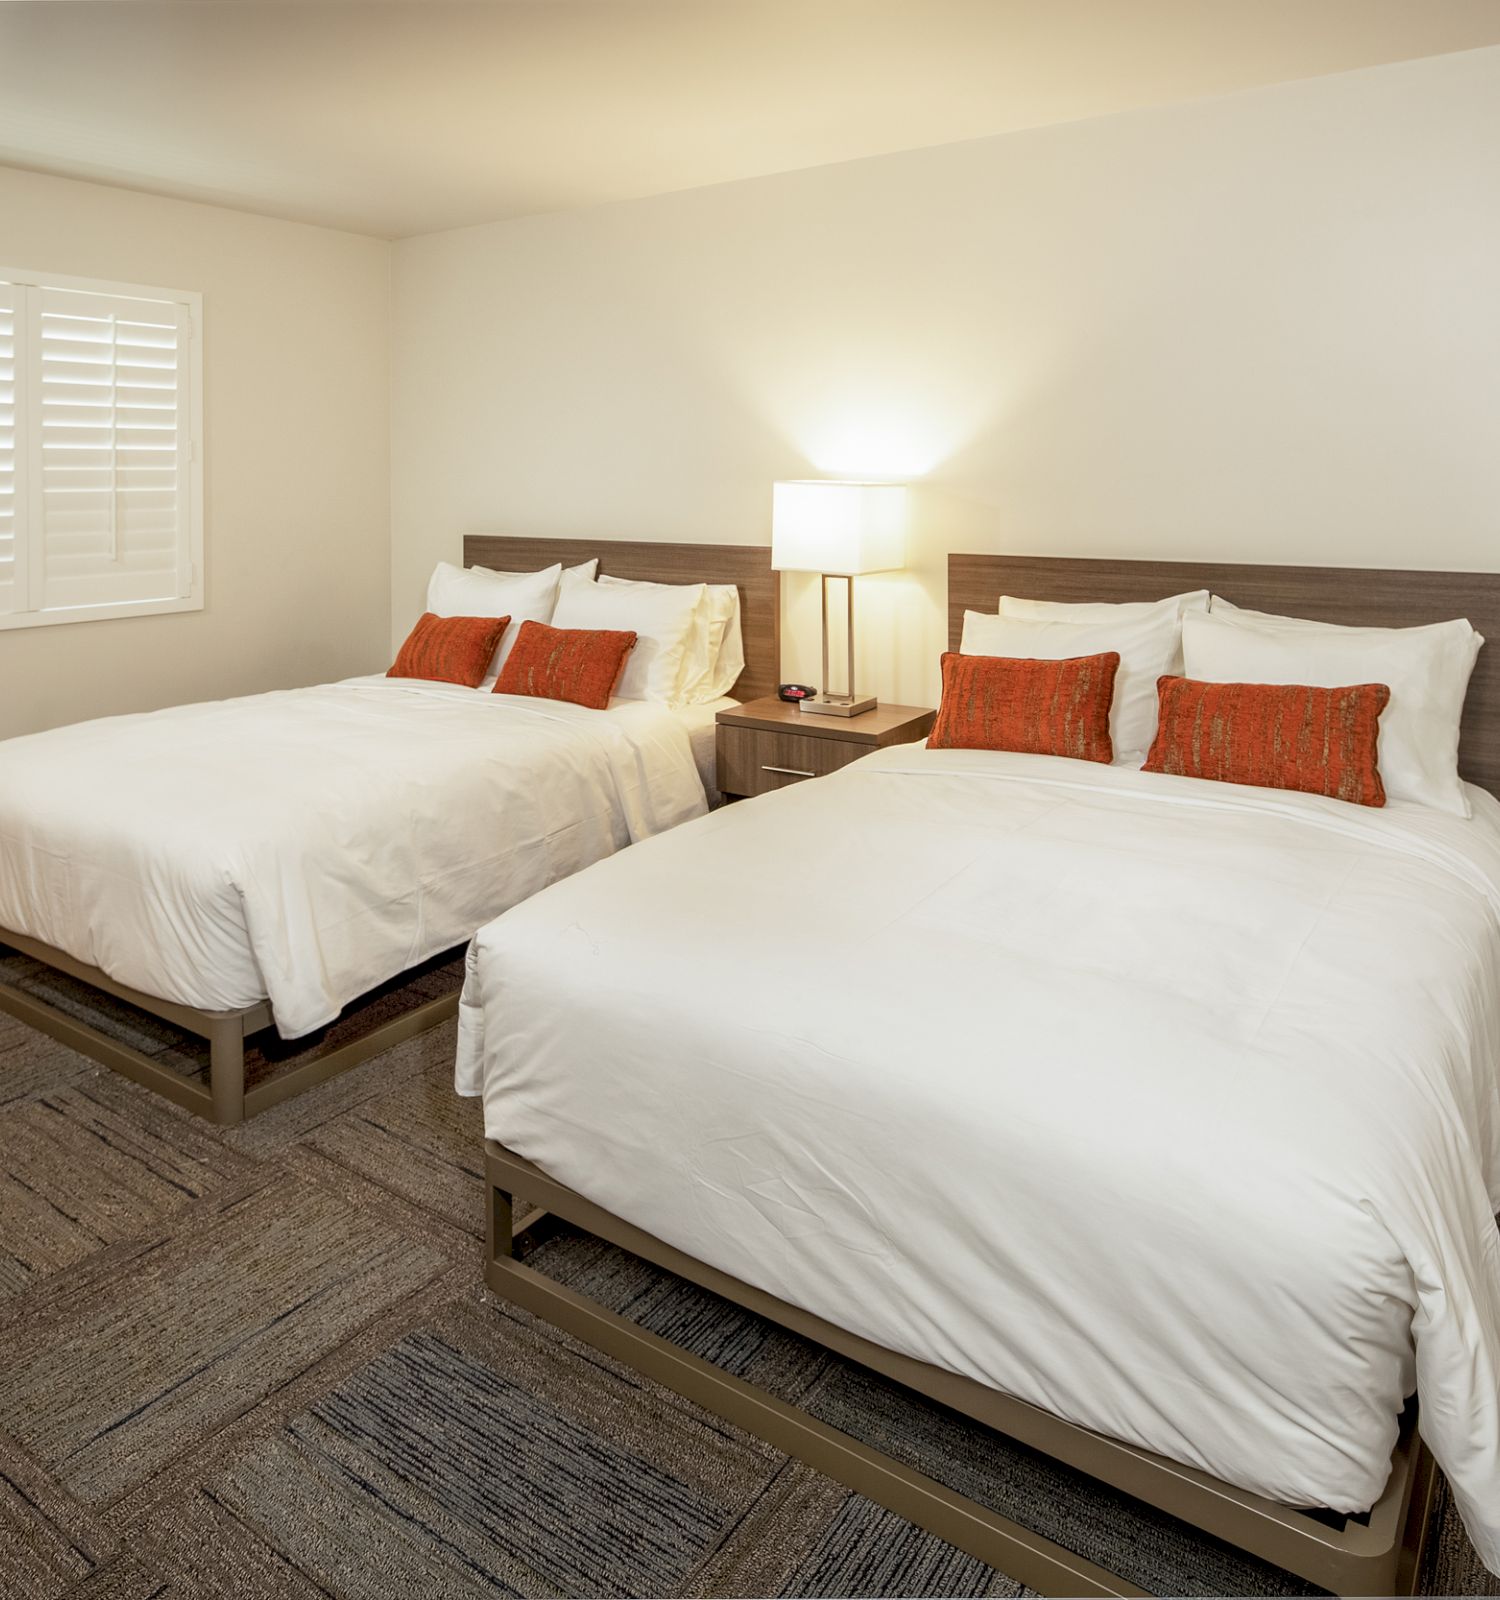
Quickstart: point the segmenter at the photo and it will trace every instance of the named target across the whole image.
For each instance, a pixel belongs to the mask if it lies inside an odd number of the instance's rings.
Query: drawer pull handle
[[[815,773],[811,771],[772,765],[762,764],[762,770],[767,772],[806,778],[815,777]]]

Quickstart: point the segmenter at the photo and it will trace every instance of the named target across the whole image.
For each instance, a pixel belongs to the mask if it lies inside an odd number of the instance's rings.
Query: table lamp
[[[822,679],[819,693],[800,702],[801,712],[849,717],[876,707],[876,697],[859,695],[855,689],[854,576],[901,567],[904,561],[907,495],[905,485],[824,480],[777,481],[773,486],[772,565],[776,570],[817,572],[822,578]],[[845,580],[847,664],[844,694],[829,691],[829,583],[837,577]]]

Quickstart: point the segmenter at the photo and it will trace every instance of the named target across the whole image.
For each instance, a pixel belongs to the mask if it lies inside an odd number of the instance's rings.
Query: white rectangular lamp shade
[[[907,505],[905,485],[814,480],[775,482],[773,489],[772,567],[778,570],[805,571],[836,575],[853,575],[899,568],[904,564]]]

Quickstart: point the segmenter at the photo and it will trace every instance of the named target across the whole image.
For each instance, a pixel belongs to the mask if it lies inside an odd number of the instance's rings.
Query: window
[[[200,297],[192,294],[0,269],[0,629],[203,608],[202,558]]]

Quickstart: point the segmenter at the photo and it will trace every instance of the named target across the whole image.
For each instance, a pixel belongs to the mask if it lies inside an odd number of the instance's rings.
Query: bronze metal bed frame
[[[434,997],[341,1044],[316,1045],[306,1052],[307,1060],[253,1087],[245,1087],[245,1041],[275,1024],[269,1001],[229,1012],[201,1010],[142,993],[119,983],[100,970],[27,936],[0,929],[0,943],[154,1016],[209,1041],[209,1081],[207,1086],[158,1062],[145,1053],[15,985],[0,983],[0,1009],[107,1067],[219,1125],[232,1126],[456,1015],[457,994]]]
[[[1366,1521],[1329,1522],[1273,1502],[1151,1452],[1108,1438],[967,1378],[879,1346],[682,1253],[549,1178],[538,1168],[492,1141],[485,1142],[488,1220],[485,1277],[491,1290],[1041,1593],[1064,1595],[1140,1595],[1144,1590],[1006,1517],[673,1344],[514,1258],[514,1237],[551,1214],[958,1412],[1254,1555],[1343,1595],[1414,1594],[1435,1484],[1431,1460],[1414,1433],[1415,1408],[1408,1408],[1387,1488]],[[512,1200],[519,1195],[539,1208],[514,1229]]]
[[[1437,1474],[1416,1430],[1416,1402],[1407,1404],[1386,1490],[1366,1515],[1351,1518],[1287,1507],[1135,1446],[1099,1434],[979,1383],[872,1343],[686,1255],[547,1176],[525,1159],[492,1141],[485,1143],[488,1204],[487,1286],[497,1293],[1033,1588],[1058,1595],[1141,1594],[1137,1586],[600,1306],[514,1258],[513,1196],[521,1195],[540,1208],[521,1225],[527,1229],[550,1213],[1194,1527],[1341,1596],[1416,1593]],[[964,609],[993,610],[1002,592],[1063,601],[1133,601],[1209,587],[1250,608],[1353,625],[1409,626],[1466,615],[1492,641],[1473,672],[1463,726],[1460,766],[1467,778],[1500,794],[1500,575],[957,555],[948,558],[950,647],[958,648]]]
[[[0,928],[0,944],[209,1041],[208,1086],[177,1072],[57,1006],[10,983],[0,983],[0,1010],[220,1125],[234,1125],[456,1015],[457,993],[431,998],[344,1043],[313,1046],[302,1063],[247,1089],[245,1078],[245,1040],[275,1024],[269,1001],[230,1011],[203,1010],[128,988],[97,968],[25,934]],[[780,655],[780,575],[771,569],[769,547],[641,542],[612,542],[478,535],[464,538],[464,563],[506,570],[534,570],[560,562],[571,566],[598,554],[601,573],[639,581],[734,583],[740,590],[745,666],[733,692],[746,700],[775,691]]]

